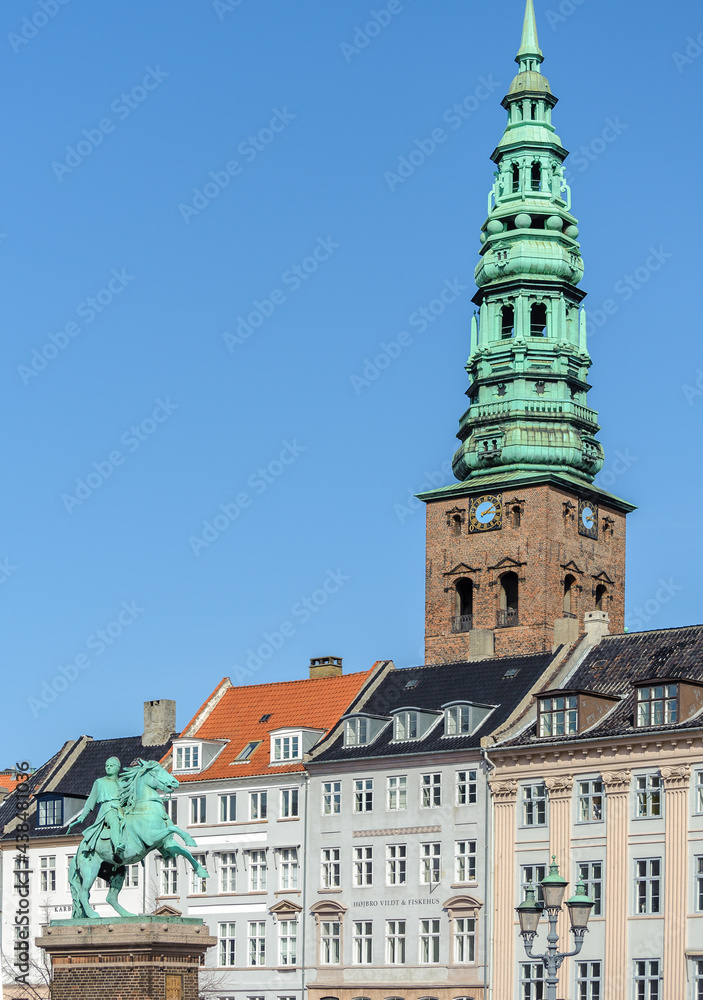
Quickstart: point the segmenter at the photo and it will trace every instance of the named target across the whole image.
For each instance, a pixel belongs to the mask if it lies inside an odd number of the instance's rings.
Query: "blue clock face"
[[[598,506],[591,501],[579,500],[579,534],[595,539],[598,537]]]
[[[476,507],[476,519],[482,524],[490,524],[496,516],[498,512],[497,504],[492,501],[485,501]]]
[[[589,530],[592,530],[594,526],[594,511],[588,506],[584,506],[581,514],[582,522],[585,528]]]

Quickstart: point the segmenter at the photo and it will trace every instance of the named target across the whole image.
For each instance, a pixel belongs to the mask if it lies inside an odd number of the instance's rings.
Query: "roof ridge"
[[[679,631],[689,631],[703,628],[703,624],[696,624],[694,625],[670,626],[670,627],[632,632],[610,633],[603,636],[601,641],[614,639],[629,638],[634,638],[642,636],[650,636],[659,633]]]

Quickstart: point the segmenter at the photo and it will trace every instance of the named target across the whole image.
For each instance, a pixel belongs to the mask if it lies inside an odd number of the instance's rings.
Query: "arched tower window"
[[[541,337],[546,336],[547,320],[547,307],[545,303],[536,303],[531,306],[530,321],[530,335],[534,337]]]
[[[517,574],[511,571],[502,575],[500,579],[500,606],[498,614],[498,627],[506,627],[518,624],[518,610],[519,582]]]
[[[453,627],[454,632],[463,632],[470,631],[473,626],[473,595],[474,585],[472,580],[467,578],[462,578],[455,583],[455,613]]]
[[[519,528],[521,524],[521,507],[517,504],[512,507],[511,513],[512,515],[512,528]]]
[[[513,164],[512,169],[512,189],[513,193],[519,192],[520,188],[520,168],[518,164]]]
[[[452,516],[451,523],[451,531],[452,535],[457,536],[461,536],[462,524],[462,520],[461,515],[457,514]]]
[[[513,337],[515,330],[515,311],[513,306],[504,306],[501,312],[501,335],[502,339],[509,339]]]
[[[530,114],[531,120],[537,120],[537,106],[538,108],[537,102],[533,101],[530,107]]]
[[[574,587],[576,583],[576,578],[570,574],[564,578],[563,593],[563,607],[564,615],[573,615],[575,607],[575,592]]]
[[[604,584],[600,584],[596,587],[595,596],[595,610],[602,611],[606,610],[607,598],[607,588]]]
[[[531,187],[533,191],[540,191],[542,183],[542,168],[539,162],[532,163],[531,174]]]

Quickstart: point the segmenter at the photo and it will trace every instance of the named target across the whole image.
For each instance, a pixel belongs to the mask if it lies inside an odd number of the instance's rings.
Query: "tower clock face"
[[[591,502],[583,500],[579,500],[578,530],[580,534],[596,539],[598,536],[598,506]]]
[[[469,508],[468,528],[471,533],[500,529],[502,525],[502,500],[500,496],[494,495],[487,495],[472,499]]]

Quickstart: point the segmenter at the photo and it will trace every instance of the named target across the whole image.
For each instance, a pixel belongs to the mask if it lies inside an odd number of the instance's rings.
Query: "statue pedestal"
[[[208,949],[218,943],[201,919],[151,915],[143,916],[72,920],[53,920],[35,943],[47,953],[52,969],[51,1000],[94,1000],[105,997],[115,1000],[198,1000],[198,973]]]

